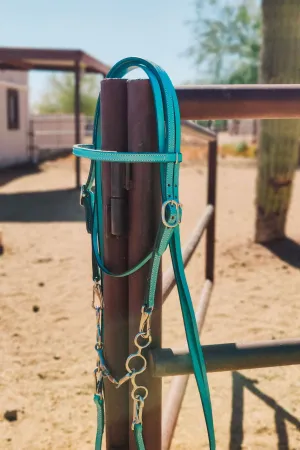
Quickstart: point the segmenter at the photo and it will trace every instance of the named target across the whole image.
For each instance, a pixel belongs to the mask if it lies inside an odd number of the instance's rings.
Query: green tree
[[[259,58],[261,43],[261,15],[257,0],[237,0],[231,3],[223,0],[196,0],[195,7],[195,18],[187,23],[191,28],[194,44],[187,50],[186,55],[192,58],[203,82],[204,77],[210,82],[235,84],[256,83],[258,79]]]
[[[292,183],[297,165],[300,131],[300,121],[295,119],[290,120],[261,120],[258,160],[257,197],[256,241],[261,243],[284,237],[286,220],[292,192]],[[279,83],[300,83],[300,7],[298,0],[262,0],[263,20],[263,45],[261,71],[261,82],[274,84]]]
[[[47,90],[43,95],[40,102],[36,106],[37,111],[42,114],[61,113],[71,114],[74,113],[74,103],[75,81],[74,75],[69,73],[61,75],[54,74],[49,77]],[[97,76],[88,74],[83,76],[81,80],[81,90],[80,107],[81,113],[90,116],[94,115],[96,101],[99,90],[99,84]]]

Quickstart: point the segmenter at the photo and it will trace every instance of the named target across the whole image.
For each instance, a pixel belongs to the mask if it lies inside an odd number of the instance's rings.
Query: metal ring
[[[134,375],[138,375],[142,373],[146,370],[147,364],[147,362],[144,356],[139,353],[135,353],[128,356],[128,357],[125,365],[126,369],[129,373],[133,373],[134,371]],[[131,369],[129,365],[130,361],[135,358],[140,358],[143,362],[143,366],[139,369],[138,370],[134,368]]]
[[[151,344],[152,340],[152,336],[149,334],[150,335],[146,336],[147,333],[143,331],[144,332],[140,332],[135,336],[134,341],[135,346],[140,350],[142,350],[146,348]],[[141,337],[148,340],[145,345],[140,345],[138,342],[138,338]]]
[[[131,396],[133,400],[136,400],[135,394],[137,390],[142,389],[146,392],[145,393],[144,396],[140,396],[143,398],[144,401],[147,397],[148,395],[148,389],[144,386],[135,386],[135,387],[131,392]]]

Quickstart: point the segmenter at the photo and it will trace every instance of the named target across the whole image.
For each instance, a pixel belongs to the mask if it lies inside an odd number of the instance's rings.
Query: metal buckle
[[[85,189],[85,185],[82,185],[80,190],[80,194],[79,201],[80,205],[83,206],[83,201],[82,199],[86,196]]]
[[[180,214],[180,209],[182,209],[182,204],[173,199],[172,200],[168,200],[163,203],[161,213],[162,221],[164,225],[168,228],[174,228],[179,225],[181,221]],[[175,223],[171,225],[167,222],[166,215],[166,208],[169,204],[174,205],[175,205],[176,209],[176,221]]]

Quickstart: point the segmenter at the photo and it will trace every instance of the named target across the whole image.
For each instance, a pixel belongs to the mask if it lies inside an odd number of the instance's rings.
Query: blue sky
[[[168,73],[175,84],[194,79],[196,74],[191,61],[179,55],[191,44],[191,36],[190,29],[183,23],[193,17],[194,7],[194,0],[60,0],[4,0],[1,5],[0,46],[15,46],[57,48],[80,48],[110,65],[127,56],[138,56],[152,60],[161,65]],[[45,73],[32,72],[30,76],[31,101],[36,101],[45,88],[47,77]]]

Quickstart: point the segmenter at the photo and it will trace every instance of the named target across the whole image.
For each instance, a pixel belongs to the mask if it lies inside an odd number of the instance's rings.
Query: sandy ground
[[[94,366],[94,318],[91,308],[90,247],[77,192],[72,189],[74,181],[72,158],[44,163],[39,172],[28,174],[12,173],[12,180],[3,178],[0,190],[0,213],[5,251],[0,260],[1,301],[0,330],[0,448],[4,450],[93,449],[95,427],[95,411],[92,399],[93,383],[91,372]],[[300,214],[298,206],[300,195],[300,173],[297,174],[287,230],[290,240],[271,251],[253,244],[255,168],[250,164],[223,164],[219,167],[218,190],[216,282],[202,337],[202,344],[299,337],[300,320],[299,309],[300,275]],[[300,449],[300,387],[299,366],[229,373],[209,374],[218,449],[241,450]],[[181,449],[207,449],[202,413],[194,381],[190,380],[172,448]],[[199,165],[183,167],[181,178],[181,200],[185,204],[182,228],[183,242],[187,240],[205,203],[206,167]],[[185,338],[176,293],[172,292],[164,307],[163,345],[168,346],[181,346]],[[195,304],[199,295],[203,279],[203,253],[201,245],[186,272]],[[18,420],[10,423],[3,417],[5,410],[18,410]],[[165,397],[170,380],[165,379],[163,392]],[[199,195],[189,195],[197,187]],[[39,307],[39,312],[33,312],[33,307]],[[163,264],[167,269],[168,257]]]

